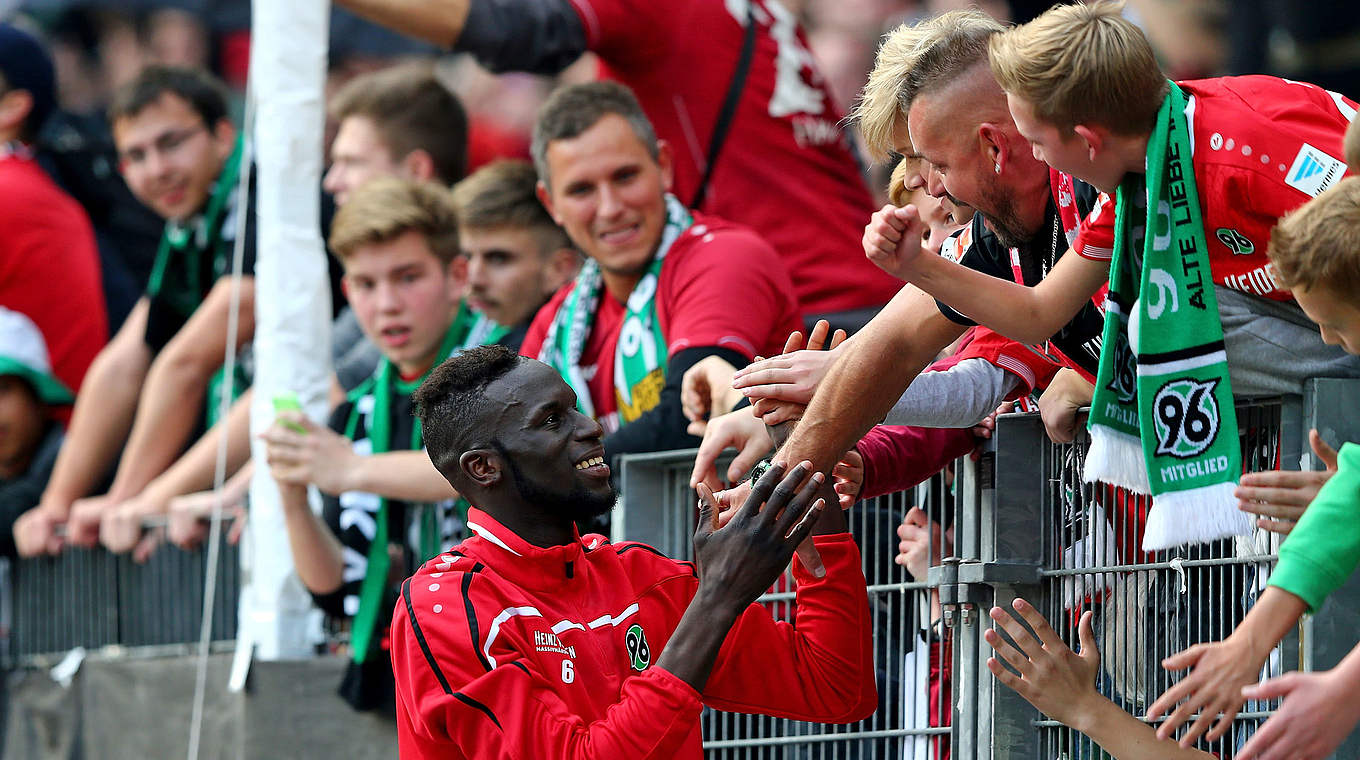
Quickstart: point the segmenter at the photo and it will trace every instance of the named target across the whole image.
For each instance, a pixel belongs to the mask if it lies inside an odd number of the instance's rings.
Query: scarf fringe
[[[1089,430],[1091,444],[1085,459],[1083,478],[1085,482],[1102,482],[1141,494],[1151,493],[1142,444],[1138,437],[1125,434],[1104,425],[1094,425]]]
[[[1188,544],[1208,542],[1249,533],[1252,526],[1250,516],[1238,509],[1234,482],[1225,482],[1190,490],[1165,493],[1155,496],[1153,507],[1149,512],[1142,544],[1143,551],[1158,551]]]

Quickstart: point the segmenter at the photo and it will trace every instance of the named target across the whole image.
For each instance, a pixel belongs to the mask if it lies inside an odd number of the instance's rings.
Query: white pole
[[[323,87],[327,63],[329,4],[326,0],[252,0],[251,76],[256,105],[255,132],[257,164],[257,254],[255,277],[254,397],[251,410],[252,454],[257,464],[250,487],[250,517],[243,543],[243,573],[236,675],[242,677],[250,654],[269,660],[309,656],[306,627],[311,600],[295,575],[277,488],[264,463],[264,448],[254,435],[273,423],[272,398],[281,391],[294,391],[311,418],[324,421],[330,370],[330,294],[325,250],[321,241],[319,201],[324,120]]]

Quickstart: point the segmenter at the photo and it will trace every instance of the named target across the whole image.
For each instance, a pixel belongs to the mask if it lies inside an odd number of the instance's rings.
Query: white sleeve
[[[923,372],[910,385],[885,418],[884,424],[942,428],[958,428],[971,427],[992,413],[1016,387],[1020,380],[1015,376],[981,358],[971,358],[960,362],[948,370]]]

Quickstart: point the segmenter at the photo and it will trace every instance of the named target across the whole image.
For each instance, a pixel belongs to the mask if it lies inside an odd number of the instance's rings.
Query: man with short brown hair
[[[563,284],[569,281],[579,271],[581,258],[564,231],[555,223],[536,196],[537,175],[530,162],[519,160],[500,160],[480,169],[453,187],[453,201],[459,220],[460,243],[467,266],[467,300],[471,308],[489,318],[493,331],[505,330],[512,335],[501,343],[518,349],[535,314]]]
[[[192,437],[199,415],[184,413],[186,403],[201,405],[227,350],[237,350],[253,337],[253,230],[246,211],[238,208],[240,143],[228,113],[224,87],[204,71],[152,65],[116,94],[108,110],[122,171],[133,194],[167,221],[148,290],[110,343],[96,357],[76,405],[68,435],[40,505],[16,521],[15,534],[20,555],[58,552],[66,541],[90,547],[101,537],[101,522],[110,507],[134,495],[172,463]],[[238,213],[247,215],[244,263],[240,278],[233,277],[231,265]],[[227,345],[227,318],[234,299],[239,305],[240,324],[235,345]],[[90,496],[115,461],[119,465],[107,496]],[[123,551],[138,541],[140,526],[115,542]],[[66,522],[66,539],[55,536],[54,525]]]
[[[700,213],[690,213],[669,190],[672,182],[672,146],[659,140],[630,90],[615,82],[595,82],[561,88],[541,108],[531,147],[539,174],[538,197],[589,260],[572,284],[560,290],[535,319],[521,352],[552,365],[574,387],[581,406],[604,425],[606,454],[689,448],[699,443],[689,432],[679,397],[685,370],[714,354],[735,366],[745,366],[754,356],[778,353],[789,333],[802,327],[788,274],[774,250],[752,230]]]
[[[437,79],[429,66],[409,63],[358,76],[333,94],[326,108],[339,127],[330,147],[331,163],[322,184],[342,206],[349,193],[368,180],[378,176],[397,176],[420,181],[433,180],[447,185],[461,180],[466,170],[468,121],[460,100]]]

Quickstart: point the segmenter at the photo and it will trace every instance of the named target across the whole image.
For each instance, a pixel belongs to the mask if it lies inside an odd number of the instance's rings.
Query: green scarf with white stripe
[[[625,306],[626,312],[616,351],[613,377],[618,411],[602,414],[595,407],[580,362],[592,329],[604,284],[599,264],[589,258],[575,280],[574,287],[554,316],[548,329],[538,358],[556,370],[575,392],[579,411],[600,421],[606,432],[611,432],[656,406],[665,381],[664,372],[667,355],[667,345],[656,309],[656,299],[663,262],[671,246],[693,223],[693,217],[675,195],[665,195],[667,217],[657,251],[644,275],[634,287]]]
[[[1137,208],[1142,192],[1136,180],[1121,186],[1117,192],[1116,233],[1099,368],[1089,421],[1092,444],[1086,460],[1085,480],[1104,482],[1154,496],[1141,548],[1150,551],[1244,534],[1250,530],[1250,520],[1238,509],[1233,487],[1241,471],[1241,457],[1232,392],[1193,169],[1184,93],[1172,82],[1147,148],[1146,209]]]

